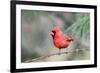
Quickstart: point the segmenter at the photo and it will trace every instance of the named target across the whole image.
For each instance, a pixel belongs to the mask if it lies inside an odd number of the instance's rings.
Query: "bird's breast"
[[[59,37],[60,38],[55,38],[53,42],[54,42],[54,45],[58,48],[67,48],[69,45],[68,41],[67,43],[66,40],[63,39]]]

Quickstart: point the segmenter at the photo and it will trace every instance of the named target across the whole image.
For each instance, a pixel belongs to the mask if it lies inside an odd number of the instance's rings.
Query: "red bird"
[[[74,38],[69,36],[65,36],[63,32],[61,30],[59,26],[55,26],[50,33],[51,37],[52,35],[54,45],[59,49],[59,53],[60,55],[60,50],[64,48],[68,48],[72,40],[73,42]]]

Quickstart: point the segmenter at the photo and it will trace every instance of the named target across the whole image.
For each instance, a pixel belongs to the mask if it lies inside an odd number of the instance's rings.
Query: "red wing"
[[[74,38],[69,36],[65,36],[66,41],[73,41],[74,39]]]

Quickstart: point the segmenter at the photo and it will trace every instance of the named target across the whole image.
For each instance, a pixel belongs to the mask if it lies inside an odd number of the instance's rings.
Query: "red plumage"
[[[50,34],[53,38],[53,42],[54,44],[59,50],[64,48],[68,48],[71,42],[72,40],[73,42],[74,38],[69,36],[65,36],[63,32],[61,30],[59,26],[55,26],[50,33]]]

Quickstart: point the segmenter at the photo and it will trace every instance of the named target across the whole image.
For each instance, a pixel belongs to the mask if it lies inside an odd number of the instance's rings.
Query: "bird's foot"
[[[58,54],[59,55],[61,55],[60,51]]]
[[[61,49],[59,49],[59,51],[58,55],[61,55]]]

